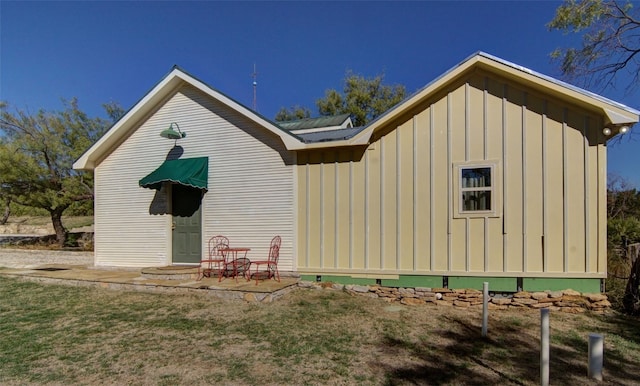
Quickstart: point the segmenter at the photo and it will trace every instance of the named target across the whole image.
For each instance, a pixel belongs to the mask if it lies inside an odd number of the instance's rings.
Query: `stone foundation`
[[[405,305],[424,305],[449,306],[462,308],[471,307],[482,307],[483,301],[483,294],[481,290],[469,289],[426,288],[421,287],[411,288],[399,288],[378,286],[346,285],[324,282],[300,282],[298,286],[308,288],[341,290],[358,295],[380,298],[388,302],[398,302]],[[532,309],[547,308],[551,310],[572,313],[582,313],[588,310],[598,313],[603,313],[611,307],[606,295],[598,293],[580,293],[571,289],[561,291],[503,293],[490,293],[488,309],[502,310],[527,308]]]

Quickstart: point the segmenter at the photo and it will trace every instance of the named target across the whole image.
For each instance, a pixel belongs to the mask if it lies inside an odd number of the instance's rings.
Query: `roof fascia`
[[[350,145],[367,145],[374,131],[393,119],[403,111],[409,109],[454,79],[473,67],[477,66],[506,75],[512,79],[520,81],[528,81],[538,88],[573,103],[599,112],[605,116],[605,125],[632,125],[640,120],[640,112],[634,109],[599,95],[517,65],[488,54],[481,52],[472,55],[424,87],[372,122],[364,129],[348,141]]]
[[[363,145],[368,144],[371,136],[376,129],[384,125],[395,118],[401,112],[412,107],[461,74],[479,61],[479,55],[473,55],[449,70],[403,101],[390,110],[373,121],[364,129],[354,136],[350,141],[352,145]]]
[[[92,170],[96,167],[97,163],[109,149],[117,145],[133,126],[153,110],[157,104],[169,96],[185,83],[192,86],[241,114],[280,137],[288,151],[302,143],[297,137],[281,129],[271,122],[230,98],[214,89],[175,66],[167,75],[122,117],[92,146],[73,164],[73,169],[86,170]]]
[[[490,55],[485,53],[478,53],[482,58],[480,61],[480,67],[501,71],[502,74],[506,74],[513,79],[521,81],[524,80],[530,82],[536,88],[552,94],[562,99],[591,110],[595,110],[602,114],[606,117],[605,124],[610,124],[614,125],[627,124],[631,125],[639,121],[640,117],[640,111],[602,96],[580,88],[559,80],[534,71]]]
[[[280,137],[287,149],[290,150],[302,141],[298,138],[285,130],[282,129],[272,122],[232,99],[225,95],[217,91],[201,81],[182,71],[180,71],[177,75],[186,82],[212,97],[235,111],[240,113],[246,117]]]
[[[306,143],[293,133],[282,129],[272,122],[176,67],[115,124],[89,149],[73,164],[74,169],[94,169],[98,160],[124,137],[132,126],[150,112],[154,107],[184,83],[189,84],[241,114],[281,138],[287,150],[302,150],[333,147],[368,145],[373,132],[391,121],[404,111],[411,108],[475,66],[499,73],[506,77],[520,82],[527,81],[536,88],[583,107],[598,111],[604,115],[606,125],[632,125],[640,120],[640,112],[624,105],[550,77],[482,52],[478,52],[470,56],[443,74],[378,118],[348,140]]]
[[[336,140],[338,141],[315,142],[311,142],[307,143],[299,141],[287,150],[310,150],[324,148],[342,147],[355,145],[349,140]]]
[[[133,124],[141,119],[158,103],[175,90],[182,84],[182,80],[175,74],[181,71],[175,68],[167,75],[152,89],[128,111],[95,143],[73,164],[73,169],[88,170],[93,170],[97,162],[103,155],[107,151],[117,144]]]
[[[329,126],[327,127],[323,127],[308,129],[302,129],[290,130],[291,133],[298,134],[303,134],[320,132],[337,130],[346,128],[342,126]]]

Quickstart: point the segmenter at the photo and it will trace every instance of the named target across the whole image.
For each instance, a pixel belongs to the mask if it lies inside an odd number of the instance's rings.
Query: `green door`
[[[201,190],[177,184],[172,184],[172,211],[173,219],[172,242],[172,264],[186,264],[199,263],[201,259],[201,210],[202,192]]]

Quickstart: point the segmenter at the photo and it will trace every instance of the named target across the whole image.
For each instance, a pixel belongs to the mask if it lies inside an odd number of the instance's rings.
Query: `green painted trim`
[[[376,279],[362,278],[354,278],[350,276],[340,276],[326,275],[322,275],[322,282],[330,282],[347,285],[349,284],[358,285],[376,285]]]
[[[321,276],[321,282],[329,282],[346,285],[350,284],[355,285],[376,285],[376,279],[362,278],[354,278],[350,276],[321,275],[301,275],[301,279],[307,281],[316,281],[317,276]]]
[[[584,293],[600,293],[600,279],[574,278],[522,278],[523,291],[543,291],[548,290],[555,291],[571,289]],[[514,292],[518,290],[516,277],[484,277],[448,276],[448,289],[475,289],[482,290],[484,281],[489,283],[489,291],[496,292]],[[416,287],[439,288],[443,286],[443,276],[400,275],[399,279],[381,279],[381,285],[388,287]],[[301,275],[301,280],[305,281],[316,282],[316,277],[320,276],[322,282],[329,282],[346,285],[376,285],[376,278],[355,278],[350,276],[328,275]]]
[[[505,292],[517,292],[517,279],[512,277],[472,277],[450,276],[448,279],[448,289],[475,289],[482,290],[484,281],[489,283],[489,291],[496,292],[494,291]]]
[[[557,291],[569,289],[584,293],[600,293],[600,279],[588,279],[566,278],[523,278],[523,290],[528,291],[542,291],[546,290]]]
[[[397,279],[381,279],[381,286],[392,287],[416,287],[437,288],[441,288],[443,283],[443,276],[429,276],[407,275],[402,275]]]

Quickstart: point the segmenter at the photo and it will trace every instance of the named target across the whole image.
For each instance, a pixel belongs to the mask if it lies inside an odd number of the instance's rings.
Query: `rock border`
[[[357,285],[346,285],[328,282],[317,282],[301,281],[298,285],[304,288],[341,290],[357,295],[378,298],[390,303],[397,302],[406,305],[426,305],[445,306],[462,308],[475,307],[482,307],[483,301],[483,292],[475,289],[455,289],[418,287],[412,288]],[[488,309],[496,310],[519,309],[527,308],[532,309],[548,308],[553,311],[572,313],[583,313],[588,310],[597,313],[604,313],[612,307],[605,294],[597,293],[583,293],[570,289],[560,291],[546,291],[536,292],[522,291],[514,293],[500,293],[490,292]]]

